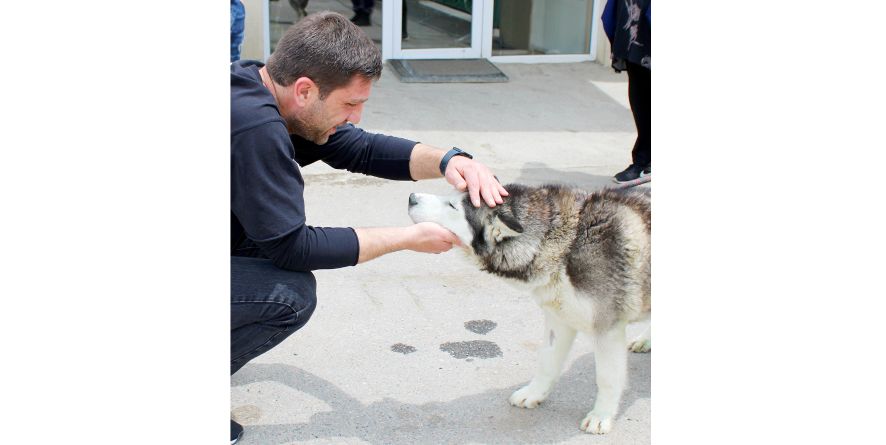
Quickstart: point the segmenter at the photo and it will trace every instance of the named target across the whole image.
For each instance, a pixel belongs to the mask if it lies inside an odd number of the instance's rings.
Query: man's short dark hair
[[[376,80],[380,77],[382,69],[381,55],[377,47],[367,35],[343,15],[328,10],[307,16],[288,29],[278,43],[267,63],[267,69],[274,82],[287,87],[301,77],[308,77],[319,86],[321,100],[332,91],[348,84],[355,74],[369,80]]]

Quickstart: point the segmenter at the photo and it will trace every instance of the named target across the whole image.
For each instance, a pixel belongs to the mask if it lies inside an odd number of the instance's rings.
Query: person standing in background
[[[615,175],[613,179],[617,184],[634,180],[651,173],[651,63],[650,0],[609,0],[605,6],[602,17],[604,28],[612,46],[612,66],[616,72],[628,71],[628,90],[629,100],[637,131],[637,137],[632,152],[632,163],[623,171]]]

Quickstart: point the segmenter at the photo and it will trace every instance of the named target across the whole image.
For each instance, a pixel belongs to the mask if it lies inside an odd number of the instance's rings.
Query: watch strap
[[[446,153],[441,160],[439,167],[441,174],[445,176],[445,172],[448,164],[452,157],[457,156],[464,156],[470,159],[473,159],[473,156],[457,147],[453,147],[453,148],[446,152]]]

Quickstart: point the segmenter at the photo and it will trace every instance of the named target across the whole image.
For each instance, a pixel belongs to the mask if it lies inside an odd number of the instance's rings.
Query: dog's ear
[[[517,236],[522,233],[523,233],[524,229],[517,219],[510,215],[501,213],[497,213],[492,223],[492,233],[496,243],[506,238]]]

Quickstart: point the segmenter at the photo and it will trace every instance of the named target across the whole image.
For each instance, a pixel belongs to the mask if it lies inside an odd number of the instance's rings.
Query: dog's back
[[[592,298],[596,309],[595,329],[605,329],[618,320],[633,320],[651,308],[650,292],[651,258],[651,206],[649,195],[644,192],[605,190],[588,195],[579,211],[575,238],[565,257],[567,274],[576,291]]]

